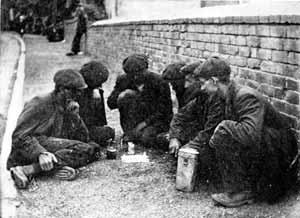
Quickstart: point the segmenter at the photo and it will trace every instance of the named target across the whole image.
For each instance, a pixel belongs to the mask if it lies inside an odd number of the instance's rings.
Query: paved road
[[[176,162],[166,154],[147,150],[152,163],[140,164],[126,164],[118,160],[102,160],[80,169],[81,173],[78,179],[72,182],[60,181],[53,178],[43,177],[37,178],[35,185],[28,190],[18,190],[18,199],[20,203],[17,209],[17,218],[100,218],[146,218],[201,217],[208,218],[231,217],[235,218],[242,217],[296,218],[298,214],[293,214],[300,207],[297,203],[300,199],[294,194],[277,205],[257,204],[236,209],[226,209],[214,206],[210,198],[210,189],[205,185],[200,186],[195,193],[183,193],[175,190],[175,178]],[[49,91],[53,88],[52,77],[57,70],[64,68],[78,68],[92,58],[84,56],[68,57],[64,56],[70,47],[69,43],[49,43],[41,36],[24,35],[27,49],[26,60],[26,74],[24,92],[24,96],[26,100],[35,95]],[[108,122],[119,131],[118,113],[107,110]],[[105,96],[109,94],[117,74],[112,72],[110,79],[104,86]]]

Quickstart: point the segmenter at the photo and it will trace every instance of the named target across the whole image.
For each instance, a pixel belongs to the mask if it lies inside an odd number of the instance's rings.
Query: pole
[[[53,14],[52,21],[54,25],[56,23],[57,13],[57,0],[54,0],[53,3],[53,12],[52,16]]]
[[[0,33],[2,30],[2,1],[0,0]]]

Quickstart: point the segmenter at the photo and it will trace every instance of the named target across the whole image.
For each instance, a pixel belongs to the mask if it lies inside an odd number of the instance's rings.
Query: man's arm
[[[231,136],[235,140],[240,143],[244,145],[249,145],[259,143],[261,139],[261,135],[263,123],[264,107],[262,103],[253,95],[249,94],[241,96],[237,99],[236,104],[236,112],[239,119],[238,121],[229,120],[225,120],[220,123],[217,127],[211,140],[212,145],[213,144],[220,140],[225,136]]]
[[[204,122],[204,126],[203,130],[199,131],[199,132],[195,138],[188,143],[188,146],[194,147],[198,147],[202,144],[204,144],[208,143],[210,139],[213,134],[215,129],[222,120],[224,120],[225,110],[225,104],[224,100],[219,97],[215,95],[214,96],[210,96],[208,100],[205,102],[206,112]]]
[[[107,100],[107,104],[110,109],[114,109],[118,108],[117,101],[118,98],[120,93],[128,88],[129,84],[127,77],[125,74],[124,74],[117,77],[116,83],[113,90]]]
[[[189,102],[189,103],[179,110],[177,114],[174,115],[172,120],[171,120],[169,133],[170,135],[170,139],[175,138],[176,138],[181,141],[183,140],[182,136],[184,135],[185,127],[187,125],[191,122],[198,118],[196,117],[197,113],[197,99],[195,99]]]
[[[47,151],[37,140],[32,133],[38,125],[42,122],[41,117],[43,117],[43,109],[39,108],[38,101],[37,99],[33,99],[33,100],[25,105],[23,111],[19,117],[18,120],[17,126],[13,133],[12,138],[12,148],[17,149],[21,151],[23,156],[28,159],[34,162],[38,160],[39,155]]]
[[[170,89],[167,83],[163,82],[162,81],[161,83],[157,85],[159,86],[158,88],[159,92],[157,102],[156,100],[157,108],[156,112],[148,117],[145,121],[147,125],[150,125],[154,123],[160,122],[160,121],[168,119],[171,120],[171,118],[173,114],[172,107],[172,103]]]

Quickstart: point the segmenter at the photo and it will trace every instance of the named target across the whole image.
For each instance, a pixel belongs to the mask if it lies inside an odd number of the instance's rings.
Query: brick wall
[[[231,65],[234,78],[240,83],[260,90],[271,101],[274,106],[288,117],[294,125],[298,137],[300,138],[300,106],[299,102],[300,88],[300,16],[282,16],[246,17],[207,18],[128,22],[109,24],[100,24],[93,26],[89,29],[89,35],[87,45],[88,51],[105,62],[112,72],[121,72],[121,61],[127,56],[135,52],[149,53],[150,61],[150,70],[160,73],[166,65],[179,60],[190,62],[206,58],[212,55],[218,55],[228,60]]]

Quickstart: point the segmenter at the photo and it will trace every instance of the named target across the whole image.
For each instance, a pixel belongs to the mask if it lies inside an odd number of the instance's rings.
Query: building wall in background
[[[294,125],[296,132],[300,137],[300,106],[299,102],[300,88],[300,16],[283,16],[279,16],[204,18],[133,22],[97,25],[89,29],[89,36],[87,44],[90,53],[106,63],[112,72],[122,72],[121,63],[124,58],[133,53],[145,53],[149,55],[150,63],[150,70],[159,73],[169,64],[181,60],[188,63],[214,55],[218,55],[228,60],[231,66],[234,77],[239,83],[259,90],[271,101],[274,106],[288,117]]]

